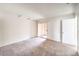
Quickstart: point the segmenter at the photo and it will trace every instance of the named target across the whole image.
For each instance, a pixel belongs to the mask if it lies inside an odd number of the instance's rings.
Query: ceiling
[[[55,4],[57,3],[53,3],[43,4],[45,3],[41,4],[43,3],[40,3],[36,4],[24,4],[27,5],[34,11],[40,14],[44,17],[52,17],[62,15],[63,15],[67,14],[65,15],[73,13],[74,11],[74,4],[68,4],[64,3],[66,4],[62,3],[59,3]]]
[[[65,15],[66,15],[74,13],[74,4],[60,3],[18,3],[16,4],[0,4],[0,10],[1,10],[6,13],[16,13],[14,14],[25,16],[27,18],[29,18],[33,20],[40,20],[40,19],[54,17],[62,15],[60,16]]]

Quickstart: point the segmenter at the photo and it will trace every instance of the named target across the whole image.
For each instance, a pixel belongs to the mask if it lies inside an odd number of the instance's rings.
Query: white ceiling
[[[47,4],[43,3],[45,4],[40,3],[36,4],[24,4],[27,5],[34,11],[40,14],[44,17],[52,17],[61,15],[65,15],[70,14],[74,12],[74,9],[73,6],[74,8],[73,4],[68,4],[64,3],[66,4],[62,3],[57,3],[59,4],[53,3],[49,3]]]
[[[58,3],[57,4],[55,3],[35,3],[37,4],[31,3],[24,3],[26,4],[22,3],[24,4],[18,3],[20,4],[0,4],[0,11],[2,8],[2,11],[8,13],[6,12],[10,13],[14,13],[22,15],[28,18],[31,18],[33,20],[37,20],[45,18],[54,17],[59,16],[62,15],[60,16],[70,14],[74,13],[74,4]]]

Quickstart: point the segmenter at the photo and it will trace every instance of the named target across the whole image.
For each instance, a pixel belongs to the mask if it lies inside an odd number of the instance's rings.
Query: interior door
[[[65,43],[73,45],[77,45],[77,20],[75,19],[64,19],[66,20],[62,20],[62,42]]]

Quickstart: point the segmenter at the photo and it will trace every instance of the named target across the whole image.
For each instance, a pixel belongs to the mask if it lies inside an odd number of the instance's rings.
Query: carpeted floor
[[[5,46],[1,47],[0,48],[0,56],[66,56],[75,55],[76,54],[76,50],[74,49],[77,47],[70,45],[64,44],[58,43],[60,42],[55,42],[55,41],[42,38],[38,37],[39,38],[35,38],[27,40],[20,42]]]

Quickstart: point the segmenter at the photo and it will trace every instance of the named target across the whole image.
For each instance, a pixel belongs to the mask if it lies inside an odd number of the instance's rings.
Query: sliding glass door
[[[38,36],[45,37],[46,38],[47,37],[48,29],[48,24],[46,23],[38,23]]]

